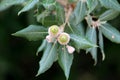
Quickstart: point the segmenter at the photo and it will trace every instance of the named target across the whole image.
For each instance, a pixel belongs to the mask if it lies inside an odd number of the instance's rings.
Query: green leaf
[[[26,4],[23,9],[18,12],[18,16],[19,15],[23,12],[25,12],[33,8],[39,1],[40,0],[30,0],[26,2]]]
[[[102,56],[102,60],[106,59],[105,58],[104,47],[104,45],[103,36],[101,30],[99,30],[99,46],[101,50]]]
[[[43,25],[44,21],[44,18],[48,16],[50,13],[50,11],[46,10],[36,16],[38,22],[42,23]]]
[[[41,3],[46,9],[51,10],[53,9],[53,6],[55,6],[56,0],[42,0]]]
[[[120,11],[120,5],[118,1],[116,0],[99,0],[101,4],[105,7],[109,9],[113,9],[119,11]]]
[[[111,41],[116,43],[120,43],[120,32],[115,28],[110,25],[111,24],[106,23],[104,24],[103,24],[99,27],[105,37],[109,39]]]
[[[58,61],[65,74],[67,80],[68,80],[70,72],[70,70],[73,60],[73,54],[69,54],[65,46],[61,46],[59,49],[59,51],[58,58],[59,56]]]
[[[87,0],[87,6],[89,10],[89,14],[90,13],[95,9],[98,4],[98,0]]]
[[[42,43],[39,47],[36,53],[37,56],[38,54],[38,53],[44,49],[47,43],[46,39],[44,39]]]
[[[42,57],[39,63],[40,67],[36,76],[37,76],[43,73],[49,69],[52,65],[54,62],[55,60],[56,62],[57,54],[57,43],[47,43],[47,44]]]
[[[4,10],[14,5],[16,5],[21,4],[25,2],[25,0],[1,0],[0,3],[0,11]]]
[[[56,19],[59,23],[59,25],[63,24],[65,21],[65,14],[63,6],[62,6],[58,3],[56,3]]]
[[[113,19],[117,17],[120,13],[118,11],[114,10],[109,10],[105,11],[101,16],[100,14],[99,20],[104,21],[112,20]]]
[[[93,43],[97,45],[97,34],[96,36],[97,32],[96,34],[96,28],[92,27],[87,27],[86,36],[88,39],[89,40]],[[94,65],[96,65],[97,61],[97,48],[95,47],[91,48],[88,48],[86,51],[91,53],[92,57],[94,60],[95,61]]]
[[[86,39],[86,38],[79,35],[74,34],[70,34],[71,40],[71,41],[74,45],[76,49],[84,49],[92,47],[96,47],[98,46],[94,44],[90,41]]]
[[[85,32],[84,25],[81,23],[77,25],[71,24],[70,25],[70,26],[65,27],[65,32],[69,33],[73,33],[79,35],[84,36]]]
[[[70,23],[72,23],[76,25],[78,25],[85,17],[87,13],[87,7],[85,2],[81,0],[78,1],[80,2],[78,2],[74,11],[70,18]]]
[[[41,26],[33,25],[32,25],[28,26],[28,27],[21,30],[11,35],[13,35],[18,37],[22,37],[28,39],[30,41],[34,41],[39,40],[45,38],[46,35],[48,34],[47,29]]]

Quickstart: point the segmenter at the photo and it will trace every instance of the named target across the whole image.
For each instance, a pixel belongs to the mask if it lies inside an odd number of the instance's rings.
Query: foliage
[[[20,5],[23,7],[18,13],[18,15],[22,14],[22,13],[34,8],[36,12],[35,15],[36,18],[38,23],[41,23],[38,25],[31,25],[24,29],[17,32],[13,34],[12,35],[25,38],[31,41],[42,40],[43,40],[42,44],[40,46],[37,51],[37,56],[39,52],[43,51],[43,55],[39,63],[40,67],[37,76],[43,73],[49,69],[56,60],[59,64],[63,70],[65,74],[67,80],[68,80],[72,63],[73,62],[74,54],[70,54],[66,46],[67,45],[72,45],[78,53],[81,49],[87,50],[86,51],[86,53],[90,52],[95,62],[93,63],[96,64],[97,62],[97,49],[100,48],[102,55],[102,60],[106,59],[105,58],[104,49],[103,35],[111,41],[119,44],[120,42],[120,32],[114,27],[110,24],[107,22],[117,17],[119,15],[120,11],[120,5],[118,1],[116,0],[1,0],[0,3],[0,11],[4,10],[14,5]],[[61,33],[65,32],[69,34],[70,36],[70,41],[69,43],[65,45],[61,45],[57,40],[58,36],[57,38],[56,36],[54,41],[50,42],[47,41],[46,37],[49,33],[49,27],[53,25],[58,25],[61,31]],[[50,37],[54,38],[51,36],[50,36]]]

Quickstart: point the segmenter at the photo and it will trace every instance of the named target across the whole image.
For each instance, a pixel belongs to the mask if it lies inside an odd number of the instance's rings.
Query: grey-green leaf
[[[70,34],[71,40],[71,41],[77,50],[78,49],[84,49],[92,47],[96,47],[98,46],[94,44],[90,41],[86,39],[86,38],[79,35],[74,34]]]
[[[85,17],[87,13],[87,7],[85,2],[81,0],[78,1],[80,2],[78,2],[74,11],[70,18],[70,23],[74,23],[72,24],[78,25],[80,22],[81,24],[81,22]]]
[[[68,25],[65,29],[65,32],[69,33],[73,33],[79,35],[84,36],[85,32],[84,25],[81,23],[77,25],[72,24],[71,23],[69,27]]]
[[[36,76],[37,76],[43,73],[49,69],[52,65],[54,62],[55,60],[56,62],[57,54],[57,43],[47,43],[47,44],[42,57],[39,63],[40,67]]]
[[[22,37],[28,39],[30,41],[35,41],[45,38],[46,35],[48,34],[47,29],[42,26],[32,25],[28,26],[28,27],[21,30],[11,35],[13,35],[18,37]]]
[[[120,43],[120,32],[115,28],[109,24],[108,23],[104,23],[106,24],[103,24],[99,27],[105,37],[109,39],[111,41],[116,43]]]
[[[100,14],[99,20],[104,21],[112,20],[113,19],[117,17],[120,13],[120,12],[119,12],[115,10],[110,9],[110,10],[105,11],[101,16]]]
[[[95,9],[98,4],[98,0],[87,0],[87,6],[89,10],[89,14],[90,13]]]
[[[101,50],[102,56],[102,60],[106,59],[105,58],[104,47],[104,45],[103,36],[101,30],[99,30],[99,46]]]
[[[55,6],[56,1],[54,0],[42,0],[41,3],[46,9],[51,10],[53,6]]]
[[[21,4],[25,2],[25,0],[1,0],[0,3],[0,11],[4,10],[14,5],[16,5]]]
[[[45,38],[42,43],[39,47],[36,53],[37,56],[38,54],[38,53],[44,49],[47,44],[47,42]]]
[[[87,27],[86,36],[88,39],[89,40],[93,43],[97,45],[97,41],[96,28],[92,27]],[[88,48],[86,51],[91,53],[92,57],[93,58],[95,62],[94,61],[94,66],[97,62],[97,48],[95,47],[91,48]]]
[[[70,70],[73,60],[73,54],[69,54],[65,46],[62,46],[59,48],[58,61],[65,74],[67,80],[68,80],[70,72]]]
[[[99,0],[101,4],[105,7],[109,9],[113,9],[119,11],[120,11],[120,5],[118,1],[116,0]]]
[[[28,0],[26,3],[26,4],[23,9],[18,12],[18,16],[19,15],[23,12],[25,12],[33,8],[39,1],[40,0]]]

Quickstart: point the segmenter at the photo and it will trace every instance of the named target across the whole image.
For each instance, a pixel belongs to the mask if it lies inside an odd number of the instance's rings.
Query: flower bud
[[[50,27],[49,28],[48,32],[49,34],[50,35],[53,37],[57,37],[59,35],[60,31],[59,27],[56,25],[54,25]]]
[[[46,39],[49,43],[52,42],[53,42],[53,38],[49,35],[48,36],[47,34]]]
[[[62,45],[67,45],[69,43],[70,39],[70,38],[69,34],[65,33],[61,33],[58,38],[58,42]]]
[[[71,46],[67,45],[66,47],[68,51],[70,54],[74,52],[75,50],[75,48]]]

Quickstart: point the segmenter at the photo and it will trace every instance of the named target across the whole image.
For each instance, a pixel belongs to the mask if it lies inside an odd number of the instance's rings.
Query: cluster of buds
[[[70,37],[68,33],[63,32],[63,30],[61,30],[61,28],[56,25],[52,25],[54,26],[49,27],[48,32],[49,35],[46,36],[46,40],[50,43],[53,42],[58,41],[59,44],[64,45],[65,45],[69,53],[73,53],[75,50],[75,48],[71,46],[68,45],[69,41],[70,41]]]

